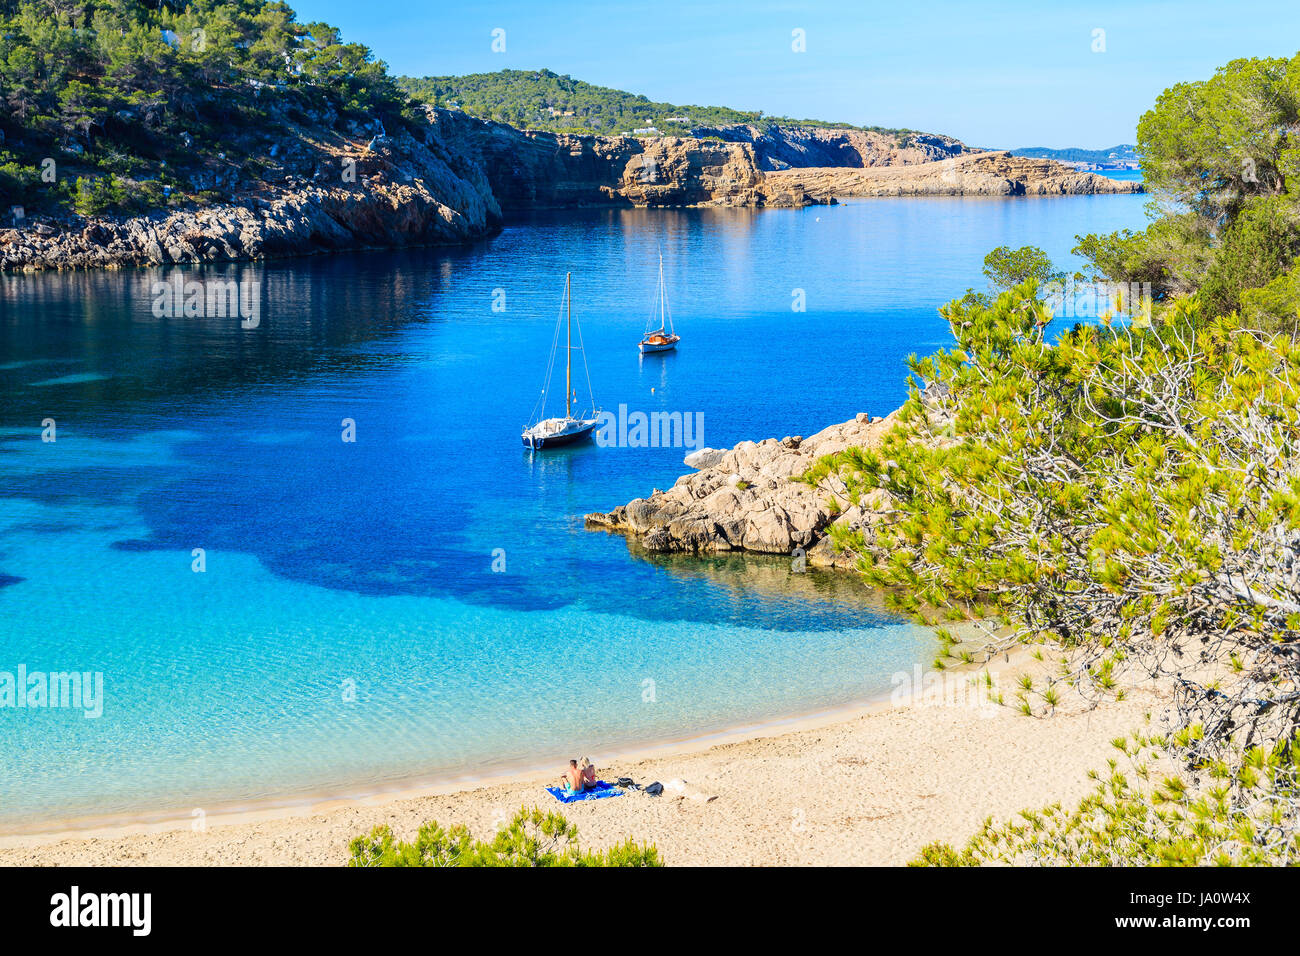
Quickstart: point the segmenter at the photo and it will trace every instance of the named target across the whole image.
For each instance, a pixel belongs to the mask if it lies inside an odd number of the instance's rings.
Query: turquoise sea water
[[[154,287],[171,269],[0,277],[0,673],[70,671],[103,673],[103,716],[67,709],[0,707],[0,831],[75,819],[357,792],[419,780],[466,777],[711,732],[868,699],[889,692],[891,676],[933,656],[933,636],[883,612],[878,598],[847,577],[793,573],[788,560],[662,558],[631,551],[622,538],[583,530],[581,518],[674,482],[687,449],[588,446],[530,456],[517,437],[539,393],[566,270],[570,270],[596,398],[605,408],[701,415],[705,445],[812,432],[861,412],[884,415],[904,398],[905,357],[949,342],[936,305],[982,282],[980,260],[993,245],[1038,243],[1065,265],[1076,233],[1140,226],[1143,197],[1103,196],[1040,200],[876,200],[800,210],[595,211],[535,216],[472,248],[364,254],[181,270],[185,280],[234,279],[258,288],[259,324],[246,330],[236,318],[156,317]],[[640,358],[635,347],[653,296],[660,248],[682,345],[677,353]],[[343,419],[355,421],[356,442],[342,441]]]
[[[1122,181],[1142,181],[1144,177],[1141,169],[1133,170],[1100,170],[1100,175],[1110,178]]]

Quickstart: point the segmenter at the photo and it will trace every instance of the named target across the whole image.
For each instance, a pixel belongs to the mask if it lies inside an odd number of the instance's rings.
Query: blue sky
[[[1239,56],[1293,56],[1300,48],[1300,2],[1056,2],[946,2],[939,0],[876,2],[618,2],[592,3],[498,0],[459,3],[377,0],[289,0],[302,21],[324,20],[342,28],[346,39],[366,43],[397,73],[423,75],[547,68],[594,83],[644,94],[654,100],[763,110],[769,113],[948,133],[973,145],[1011,147],[1032,145],[1102,147],[1133,141],[1136,121],[1161,90],[1178,81],[1205,78],[1220,64]],[[492,30],[505,29],[505,53],[492,52]],[[804,30],[806,52],[792,51],[792,33]],[[1104,52],[1094,52],[1096,30],[1104,30]]]

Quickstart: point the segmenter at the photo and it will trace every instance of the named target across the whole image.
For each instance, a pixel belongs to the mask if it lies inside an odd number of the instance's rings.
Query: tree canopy
[[[1036,247],[1026,246],[1013,249],[1008,246],[999,246],[985,256],[983,272],[995,288],[1005,290],[1028,281],[1040,286],[1044,285],[1055,275],[1053,265],[1046,253]]]
[[[31,211],[143,209],[200,198],[210,199],[312,167],[313,136],[404,123],[407,101],[366,46],[343,42],[337,29],[325,23],[299,23],[288,4],[263,0],[191,0],[183,6],[146,0],[0,0],[0,202],[25,205]]]
[[[1149,210],[1153,220],[1146,230],[1080,237],[1076,252],[1088,259],[1101,277],[1123,282],[1149,282],[1157,299],[1165,300],[1198,291],[1211,315],[1244,308],[1256,321],[1274,327],[1294,327],[1300,300],[1293,296],[1295,263],[1300,244],[1300,56],[1292,58],[1240,59],[1228,63],[1207,80],[1177,84],[1164,92],[1138,123],[1138,144],[1146,184],[1153,197]],[[1263,297],[1254,292],[1272,286]]]
[[[761,111],[747,111],[715,106],[681,105],[651,101],[645,96],[598,86],[544,69],[536,71],[510,70],[460,76],[399,77],[399,85],[414,98],[435,106],[459,109],[476,117],[508,123],[517,127],[557,132],[611,135],[653,126],[665,133],[690,136],[693,128],[711,128],[736,124],[770,125],[780,123],[837,128],[858,128],[850,125],[770,116]],[[881,130],[896,133],[906,131]]]

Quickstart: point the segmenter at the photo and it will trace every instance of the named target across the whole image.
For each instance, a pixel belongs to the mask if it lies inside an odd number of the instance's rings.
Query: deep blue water
[[[933,656],[933,636],[882,612],[879,598],[846,577],[793,573],[787,560],[646,558],[617,537],[583,530],[582,517],[669,485],[684,471],[682,448],[585,447],[528,455],[517,437],[540,392],[566,271],[571,271],[596,401],[605,408],[701,414],[706,445],[812,432],[861,412],[885,415],[905,397],[905,356],[949,343],[936,306],[982,282],[981,257],[996,244],[1040,244],[1064,266],[1075,234],[1141,225],[1143,198],[875,200],[799,210],[596,211],[536,216],[473,248],[365,254],[182,270],[185,279],[233,278],[260,287],[260,325],[244,330],[236,318],[155,317],[153,288],[171,269],[0,277],[0,669],[102,671],[104,715],[89,719],[72,710],[0,708],[0,829],[52,820],[363,790],[415,779],[465,776],[701,733],[866,699],[889,690],[891,675]],[[678,353],[641,358],[634,347],[651,305],[660,248],[681,343]],[[356,442],[342,441],[343,419],[355,421]],[[206,571],[191,570],[195,548],[205,549]],[[42,441],[43,420],[54,419],[56,441]]]

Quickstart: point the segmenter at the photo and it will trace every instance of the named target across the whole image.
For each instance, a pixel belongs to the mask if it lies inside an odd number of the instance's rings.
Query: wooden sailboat
[[[594,409],[575,415],[573,407],[576,396],[572,381],[572,354],[575,350],[583,352],[583,366],[586,373],[585,350],[582,346],[581,329],[578,330],[580,346],[572,346],[573,319],[571,301],[571,273],[566,273],[564,304],[561,318],[564,322],[566,331],[565,360],[566,379],[565,396],[565,413],[563,417],[543,418],[524,428],[522,435],[523,445],[534,450],[571,444],[588,438],[598,421],[598,410]],[[534,410],[534,416],[545,413],[546,398],[553,372],[559,332],[558,320],[546,377],[546,384]],[[587,372],[588,391],[591,397],[590,376]]]
[[[653,324],[654,313],[653,312],[645,334],[639,344],[639,351],[643,354],[651,352],[661,352],[674,349],[681,338],[675,333],[672,326],[671,313],[667,306],[665,285],[662,260],[662,253],[659,255],[659,276],[657,310],[659,319],[658,328],[652,330],[648,327]]]

